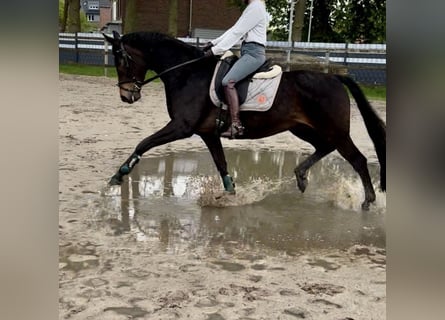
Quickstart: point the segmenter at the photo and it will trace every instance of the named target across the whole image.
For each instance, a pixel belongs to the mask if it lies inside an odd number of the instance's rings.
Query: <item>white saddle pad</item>
[[[267,111],[273,104],[282,75],[282,70],[280,66],[274,65],[268,72],[261,72],[254,75],[249,85],[246,100],[240,107],[240,111]],[[224,58],[234,54],[228,50],[221,58],[218,62],[213,75],[209,93],[212,101],[215,105],[224,109],[227,109],[227,105],[220,101],[216,93],[215,86],[215,78],[221,63]]]

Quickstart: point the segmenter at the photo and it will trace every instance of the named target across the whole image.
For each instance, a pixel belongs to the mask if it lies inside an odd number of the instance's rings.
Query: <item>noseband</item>
[[[198,61],[206,57],[202,56],[185,62],[167,69],[156,75],[150,78],[143,81],[137,80],[134,76],[132,80],[119,81],[116,85],[122,90],[133,93],[139,93],[144,85],[154,80],[171,71],[176,69]],[[115,52],[121,53],[125,63],[126,68],[129,68],[129,60],[133,61],[134,64],[135,62],[131,56],[125,49],[123,44],[121,41],[120,45],[120,49]],[[133,83],[133,89],[128,89],[121,86],[128,83]]]
[[[129,92],[134,93],[138,93],[141,91],[142,85],[140,85],[141,81],[138,81],[134,76],[132,80],[121,81],[116,84],[120,89]],[[120,49],[119,49],[115,52],[121,54],[125,64],[125,66],[128,70],[129,66],[129,61],[135,62],[131,55],[125,50],[124,45],[121,41],[120,44]],[[129,89],[122,86],[122,84],[126,84],[127,83],[133,83],[133,89]]]
[[[134,80],[128,80],[119,82],[115,85],[117,86],[122,90],[133,93],[138,93],[140,92],[142,88],[141,81],[139,81],[134,78],[132,79]],[[122,84],[126,84],[127,83],[133,83],[133,89],[129,89],[122,86]]]

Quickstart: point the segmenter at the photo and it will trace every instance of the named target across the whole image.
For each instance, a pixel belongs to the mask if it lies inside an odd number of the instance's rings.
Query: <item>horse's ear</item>
[[[111,44],[115,43],[116,42],[115,39],[109,36],[104,33],[101,34],[104,36],[105,40]]]
[[[119,42],[120,38],[120,34],[116,31],[112,30],[113,37],[111,37],[107,35],[104,33],[102,33],[105,39],[111,44],[117,44]]]
[[[117,31],[113,30],[113,32],[112,30],[113,36],[115,40],[119,40],[120,39],[120,35]]]

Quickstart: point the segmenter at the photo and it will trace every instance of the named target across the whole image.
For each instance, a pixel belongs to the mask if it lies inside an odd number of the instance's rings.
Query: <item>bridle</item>
[[[129,80],[118,82],[116,85],[122,90],[133,93],[139,93],[141,89],[142,85],[139,85],[140,80],[139,82],[134,76],[133,80]],[[134,63],[136,62],[135,61],[129,53],[125,50],[124,45],[121,41],[120,44],[120,48],[115,52],[121,54],[126,68],[128,69],[130,65],[128,61],[132,61]],[[129,89],[122,86],[122,84],[126,84],[127,83],[133,83],[133,89]]]
[[[171,71],[179,68],[196,62],[206,57],[202,56],[185,62],[167,69],[154,76],[142,81],[136,79],[134,76],[132,80],[119,81],[116,85],[122,90],[133,93],[139,93],[144,85],[149,83],[167,73]],[[129,60],[135,63],[135,61],[127,51],[126,51],[122,42],[120,42],[120,48],[115,52],[121,53],[127,70],[129,67]],[[133,89],[129,89],[122,86],[122,84],[133,83]]]

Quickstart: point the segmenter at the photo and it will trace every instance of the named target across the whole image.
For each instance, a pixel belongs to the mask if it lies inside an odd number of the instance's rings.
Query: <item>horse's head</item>
[[[102,34],[111,45],[118,77],[118,85],[122,102],[130,103],[130,104],[140,99],[141,97],[141,83],[143,82],[147,68],[143,58],[143,55],[141,51],[126,44],[122,40],[118,32],[113,31],[113,37],[110,37],[105,34]]]

